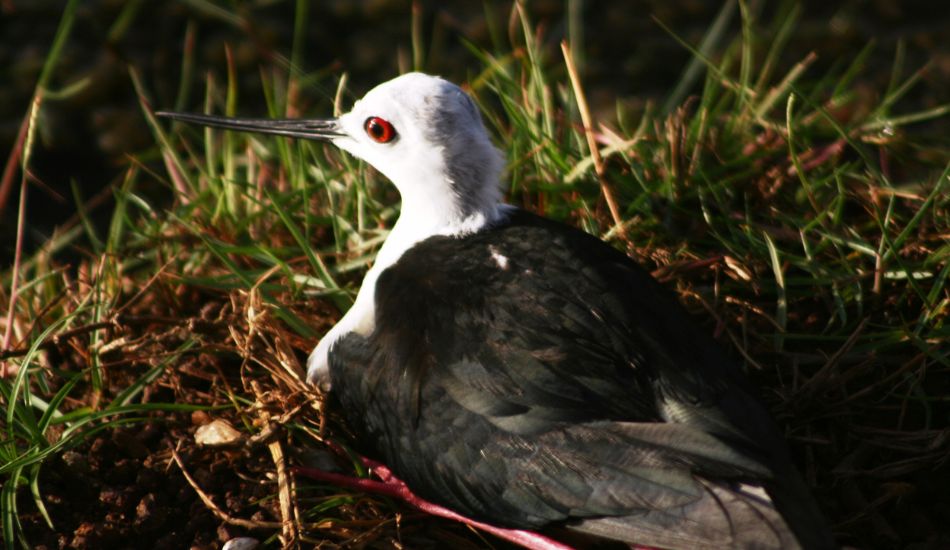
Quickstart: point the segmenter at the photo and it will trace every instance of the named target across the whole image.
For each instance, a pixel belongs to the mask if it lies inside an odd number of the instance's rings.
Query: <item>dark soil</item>
[[[193,426],[189,418],[170,416],[98,436],[44,465],[41,486],[55,530],[50,530],[36,512],[22,516],[28,539],[39,548],[154,548],[158,549],[217,548],[234,536],[246,534],[246,530],[222,524],[202,502],[181,474],[171,457],[171,449],[192,439]],[[260,500],[273,491],[271,487],[242,479],[240,470],[267,468],[264,453],[223,453],[207,450],[191,449],[182,453],[182,458],[204,490],[222,497],[220,502],[228,512],[245,517],[275,519],[275,511]],[[26,494],[21,499],[21,509],[32,509]],[[251,478],[261,477],[259,472],[242,473]]]
[[[233,537],[248,534],[247,529],[230,525],[216,517],[186,480],[172,456],[176,452],[195,481],[226,513],[254,521],[280,522],[274,495],[273,464],[264,445],[204,449],[195,443],[195,429],[215,418],[228,418],[236,427],[242,424],[232,411],[199,410],[178,412],[159,411],[144,418],[122,418],[130,424],[93,433],[80,444],[42,464],[39,486],[53,526],[52,531],[34,506],[29,491],[21,491],[18,502],[20,511],[31,511],[19,517],[28,540],[38,548],[217,548]],[[228,405],[226,387],[240,384],[240,360],[223,334],[229,321],[241,326],[231,317],[217,324],[199,317],[182,317],[177,320],[158,315],[158,306],[146,304],[131,311],[110,333],[112,341],[122,336],[132,342],[109,353],[106,369],[108,390],[98,397],[89,393],[74,405],[109,401],[140,378],[158,357],[180,344],[186,331],[203,330],[207,349],[179,356],[166,371],[143,391],[142,402],[217,406]],[[192,296],[194,303],[204,304],[203,315],[219,315],[224,305],[205,296]],[[78,359],[67,342],[57,348],[64,365]]]

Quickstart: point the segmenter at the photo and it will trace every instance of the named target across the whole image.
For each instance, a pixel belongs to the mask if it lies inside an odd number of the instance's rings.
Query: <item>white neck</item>
[[[454,196],[450,193],[404,193],[400,216],[377,254],[374,264],[365,276],[354,304],[338,323],[323,337],[308,359],[308,378],[325,389],[329,389],[328,352],[333,343],[347,333],[354,332],[367,337],[375,328],[375,292],[377,279],[384,270],[396,263],[409,248],[430,237],[438,235],[464,235],[474,233],[504,218],[511,207],[498,201],[498,192],[486,193],[481,204],[473,201],[464,209],[453,203]]]
[[[405,196],[400,216],[383,245],[377,254],[375,263],[365,277],[357,298],[357,303],[369,302],[361,305],[369,309],[354,315],[369,316],[368,322],[372,322],[376,280],[380,273],[397,262],[408,249],[427,238],[438,235],[455,236],[470,234],[496,222],[499,218],[503,217],[506,210],[503,205],[497,202],[492,202],[473,208],[461,209],[450,201],[440,199],[452,196],[447,194],[437,194],[433,196]],[[373,329],[372,325],[365,325],[366,334]],[[355,303],[347,316],[357,308]]]

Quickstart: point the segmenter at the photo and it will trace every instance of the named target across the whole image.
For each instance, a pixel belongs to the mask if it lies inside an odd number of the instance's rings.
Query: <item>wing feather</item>
[[[772,541],[785,542],[792,537],[771,503],[739,492],[739,485],[762,486],[790,468],[782,443],[763,408],[748,393],[734,365],[723,357],[709,337],[699,332],[675,300],[632,261],[595,238],[520,212],[507,226],[463,238],[434,237],[409,250],[377,279],[376,331],[367,338],[349,334],[330,353],[331,377],[349,422],[414,491],[472,517],[514,527],[538,528],[553,522],[567,522],[578,530],[646,544],[659,538],[638,541],[634,538],[667,531],[694,547],[706,537],[716,545],[755,515]],[[491,258],[495,253],[509,258],[504,268]]]

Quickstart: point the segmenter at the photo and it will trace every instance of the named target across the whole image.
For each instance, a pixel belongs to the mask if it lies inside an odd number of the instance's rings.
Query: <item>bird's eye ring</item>
[[[396,131],[392,124],[386,120],[376,116],[366,118],[364,125],[364,130],[370,138],[379,143],[388,143],[394,140],[396,136]]]

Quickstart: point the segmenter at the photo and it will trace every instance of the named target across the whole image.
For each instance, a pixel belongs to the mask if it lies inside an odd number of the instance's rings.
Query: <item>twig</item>
[[[158,316],[134,316],[116,315],[111,320],[92,323],[61,332],[36,346],[37,349],[48,349],[56,346],[69,338],[102,329],[119,326],[124,324],[133,325],[153,324],[182,325],[188,320],[189,324],[194,319],[180,319]],[[23,356],[29,353],[30,347],[25,348],[7,349],[0,351],[0,360]]]
[[[166,270],[174,261],[174,259],[169,259],[159,267],[156,271],[138,291],[138,292],[115,311],[115,315],[117,316],[121,315],[124,310],[128,308],[144,295],[149,288],[163,275],[165,274]]]
[[[618,233],[624,240],[628,240],[619,209],[606,176],[604,165],[595,137],[590,113],[581,84],[567,41],[561,41],[561,48],[562,52],[577,102],[588,145],[596,174],[605,200]]]
[[[172,457],[180,469],[186,480],[196,492],[202,501],[213,514],[226,523],[250,529],[276,529],[282,527],[282,523],[278,522],[258,521],[254,521],[233,517],[218,507],[213,501],[208,494],[203,491],[191,475],[189,474],[176,450],[171,449]]]
[[[816,373],[799,388],[798,393],[803,394],[812,393],[818,391],[822,385],[826,383],[830,378],[833,372],[843,357],[858,341],[865,329],[869,321],[869,318],[863,318],[856,328],[841,347],[837,350],[834,353]]]
[[[33,318],[28,327],[23,333],[23,337],[27,337],[32,334],[42,319],[55,307],[61,302],[68,297],[68,292],[72,290],[72,286],[66,285],[68,286],[56,294],[57,295],[33,315]],[[0,359],[5,358],[4,352],[8,350],[0,351]]]
[[[297,540],[297,530],[293,514],[292,486],[293,482],[291,476],[288,475],[286,460],[279,440],[274,440],[267,445],[276,467],[278,487],[279,507],[281,515],[283,543],[285,547]]]
[[[654,278],[662,282],[666,282],[672,279],[678,273],[694,270],[717,264],[725,259],[723,255],[717,255],[712,257],[683,261],[669,264],[652,271],[651,274]]]

